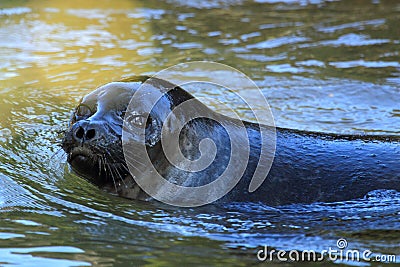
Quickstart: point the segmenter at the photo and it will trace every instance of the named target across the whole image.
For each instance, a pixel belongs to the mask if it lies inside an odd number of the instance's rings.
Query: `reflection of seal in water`
[[[248,192],[249,183],[257,164],[260,153],[260,127],[268,127],[247,122],[243,122],[249,138],[250,150],[247,166],[242,178],[235,187],[224,199],[236,201],[259,201],[273,205],[298,202],[306,203],[318,201],[340,201],[362,197],[370,191],[378,189],[394,189],[400,191],[400,140],[399,136],[336,135],[276,128],[277,139],[275,158],[271,169],[263,184],[253,193]],[[124,197],[138,199],[149,199],[148,195],[138,187],[129,172],[123,155],[121,138],[123,121],[128,104],[133,95],[147,77],[134,77],[102,86],[84,97],[73,114],[70,127],[63,140],[63,149],[68,153],[68,161],[75,171],[103,189],[113,191]],[[197,186],[207,184],[222,173],[229,161],[230,151],[229,137],[219,123],[211,119],[201,118],[189,121],[179,134],[179,145],[183,155],[189,159],[196,159],[199,155],[199,141],[205,138],[211,138],[215,142],[218,153],[211,165],[202,171],[189,173],[171,165],[163,153],[160,137],[163,124],[162,118],[177,106],[194,97],[182,89],[162,80],[163,86],[174,88],[166,93],[157,103],[149,114],[138,114],[131,119],[136,123],[146,125],[144,140],[149,157],[160,174],[168,180],[186,185]],[[141,162],[140,158],[133,158],[139,166]],[[203,104],[197,101],[196,106],[206,108]],[[224,120],[234,120],[218,114]]]

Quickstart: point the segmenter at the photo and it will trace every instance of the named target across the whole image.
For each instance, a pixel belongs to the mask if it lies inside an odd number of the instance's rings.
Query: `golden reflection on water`
[[[44,105],[59,107],[58,112],[71,109],[79,98],[97,86],[124,76],[153,73],[178,63],[195,60],[217,61],[238,69],[256,81],[268,98],[278,126],[319,131],[350,132],[398,133],[399,129],[395,128],[400,94],[398,89],[400,72],[397,4],[390,2],[361,4],[345,1],[313,1],[317,4],[292,1],[288,3],[264,0],[266,3],[225,1],[130,1],[126,0],[114,1],[105,0],[95,1],[46,1],[33,0],[29,1],[0,1],[0,94],[4,101],[0,108],[0,124],[4,127],[25,116],[10,118],[10,114],[23,114],[29,106],[32,112],[40,112],[32,101],[40,102]],[[229,102],[240,111],[241,105],[223,95],[215,95],[222,102]],[[199,94],[215,96],[204,89]],[[213,109],[220,111],[220,104]]]
[[[97,1],[91,0],[85,1],[68,1],[59,0],[50,2],[44,1],[29,1],[19,7],[11,7],[7,10],[12,14],[2,14],[0,18],[0,57],[6,62],[0,63],[0,93],[3,100],[0,106],[0,141],[10,140],[18,133],[39,127],[35,123],[53,124],[60,112],[71,109],[78,98],[99,85],[119,78],[126,73],[131,74],[151,71],[151,64],[145,63],[151,60],[151,54],[138,53],[139,48],[152,46],[151,35],[151,29],[143,20],[138,11],[141,5],[135,1]],[[68,116],[64,116],[62,124],[65,126]],[[48,114],[51,110],[58,112]],[[136,16],[129,16],[130,12]]]
[[[149,39],[152,35],[150,28],[145,24],[140,16],[129,16],[129,10],[136,14],[137,10],[141,5],[135,1],[96,1],[92,0],[78,1],[68,1],[58,0],[49,2],[45,1],[28,1],[25,7],[30,13],[8,18],[0,17],[3,36],[9,44],[5,53],[12,55],[18,54],[15,60],[15,66],[0,69],[3,88],[25,85],[38,86],[43,88],[64,87],[67,91],[70,86],[84,85],[89,88],[119,77],[125,72],[132,72],[129,62],[143,62],[151,59],[149,54],[139,55],[136,50],[142,45],[151,46],[152,41]],[[144,72],[149,71],[150,65],[143,64],[138,72]]]

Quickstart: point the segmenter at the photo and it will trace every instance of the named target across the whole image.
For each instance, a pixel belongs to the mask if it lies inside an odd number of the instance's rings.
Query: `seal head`
[[[83,97],[71,116],[69,128],[65,133],[62,143],[62,148],[67,154],[67,161],[76,173],[101,188],[125,197],[139,199],[148,197],[136,184],[128,169],[124,156],[122,144],[122,130],[127,108],[132,97],[142,84],[150,78],[145,76],[137,76],[106,84]],[[145,100],[138,106],[138,110],[129,112],[130,125],[145,124],[145,145],[153,149],[148,153],[152,157],[156,157],[160,148],[159,142],[163,120],[174,106],[189,99],[194,98],[189,93],[170,83],[151,77],[151,81],[154,86],[150,91],[154,94],[154,88],[159,88],[161,94],[163,94],[158,103],[148,115],[140,113],[140,106],[146,105]]]

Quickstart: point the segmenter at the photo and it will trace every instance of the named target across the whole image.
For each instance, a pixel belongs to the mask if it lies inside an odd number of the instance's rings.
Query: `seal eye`
[[[139,127],[143,126],[145,122],[145,117],[141,115],[133,115],[129,116],[129,117],[125,119],[128,123]]]
[[[140,116],[134,116],[132,119],[132,123],[133,123],[139,126],[142,126],[144,123],[145,118],[143,116],[139,115]]]
[[[144,124],[146,129],[151,125],[153,121],[151,117],[149,116],[147,116],[147,120],[146,121],[146,116],[142,115],[134,115],[127,118],[128,122],[136,126],[141,127],[142,127]]]
[[[80,104],[76,109],[76,115],[79,117],[88,117],[93,114],[93,113],[89,106],[88,106],[84,104]]]
[[[70,122],[70,126],[71,126],[77,122],[77,121],[88,118],[89,117],[93,114],[94,114],[93,110],[88,106],[85,104],[80,103],[77,107],[76,107],[74,112],[71,117]]]

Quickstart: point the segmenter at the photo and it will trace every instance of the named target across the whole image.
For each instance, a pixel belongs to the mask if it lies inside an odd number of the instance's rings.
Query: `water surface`
[[[0,2],[0,265],[47,266],[104,266],[197,264],[202,265],[249,265],[257,263],[256,252],[264,246],[286,250],[322,250],[336,247],[337,238],[346,238],[349,249],[370,250],[376,255],[393,253],[400,261],[400,196],[398,192],[384,191],[372,192],[363,199],[337,203],[323,203],[270,207],[254,203],[234,203],[222,206],[214,205],[192,209],[175,208],[157,203],[145,203],[122,199],[102,192],[67,170],[63,153],[59,149],[60,133],[66,126],[71,110],[82,96],[102,84],[128,75],[151,74],[178,63],[194,60],[212,60],[235,67],[253,79],[268,98],[277,125],[283,127],[341,133],[400,134],[400,29],[400,3],[396,1],[305,1],[301,0],[213,1],[92,1],[18,1]],[[241,110],[240,106],[227,96],[195,87],[192,92],[197,96],[213,96]],[[343,262],[343,264],[366,265],[371,263]]]

